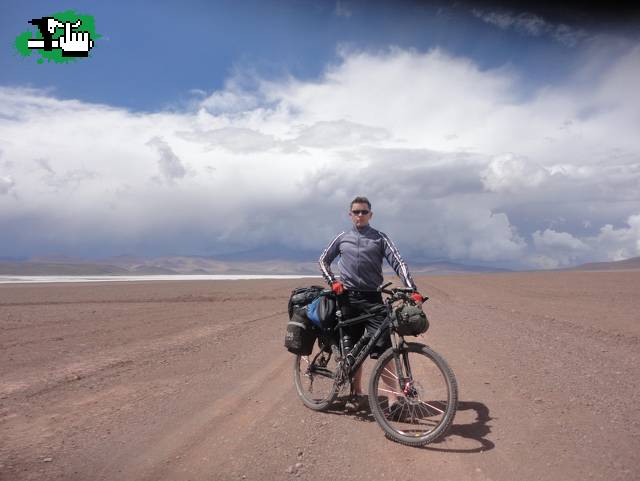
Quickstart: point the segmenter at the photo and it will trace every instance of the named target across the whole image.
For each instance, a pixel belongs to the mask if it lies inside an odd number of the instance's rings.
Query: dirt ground
[[[288,294],[293,287],[314,283],[313,279],[266,281],[175,281],[81,284],[0,285],[0,479],[4,481],[37,480],[366,480],[640,480],[640,271],[620,272],[559,272],[419,277],[419,289],[431,298],[425,306],[432,328],[421,339],[443,355],[457,374],[460,398],[458,414],[446,439],[423,448],[410,448],[388,441],[369,413],[344,414],[339,403],[329,413],[307,410],[296,397],[292,377],[292,356],[283,349]]]

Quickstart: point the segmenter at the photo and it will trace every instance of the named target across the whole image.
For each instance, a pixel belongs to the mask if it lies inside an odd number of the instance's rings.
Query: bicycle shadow
[[[487,451],[494,449],[495,444],[486,437],[491,433],[491,425],[488,423],[493,419],[490,415],[489,409],[484,403],[473,401],[458,401],[456,418],[460,419],[460,414],[465,411],[475,411],[476,414],[473,422],[464,424],[454,422],[445,436],[445,437],[435,442],[422,447],[421,449],[444,452],[459,453],[475,453]],[[376,422],[368,407],[354,413],[348,413],[344,411],[344,405],[347,398],[343,399],[339,398],[330,409],[324,412],[330,414],[348,416],[352,417],[360,421],[371,422]],[[452,441],[451,436],[456,436],[471,440],[481,444],[477,447],[465,449],[461,448],[453,448],[444,446]]]
[[[489,408],[483,403],[472,401],[459,401],[457,409],[457,418],[460,412],[465,411],[472,410],[477,413],[473,422],[466,424],[457,424],[455,420],[444,438],[423,447],[423,449],[435,451],[457,453],[475,453],[487,451],[494,449],[495,444],[486,437],[491,433],[491,425],[487,423],[493,419],[490,415]],[[479,447],[466,449],[442,447],[438,446],[449,442],[451,436],[457,436],[480,443]]]

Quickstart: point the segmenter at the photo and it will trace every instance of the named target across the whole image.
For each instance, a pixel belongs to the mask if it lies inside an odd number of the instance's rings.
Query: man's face
[[[365,203],[353,203],[349,214],[351,217],[353,224],[358,228],[364,227],[368,225],[370,220],[372,216],[369,206]]]

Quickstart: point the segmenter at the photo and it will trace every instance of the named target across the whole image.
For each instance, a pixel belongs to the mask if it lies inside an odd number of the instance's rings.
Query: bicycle
[[[320,332],[311,354],[307,356],[297,355],[294,360],[294,381],[297,393],[305,405],[312,410],[321,411],[328,409],[346,385],[351,386],[353,377],[388,326],[392,345],[379,358],[370,377],[368,397],[371,412],[387,437],[397,442],[411,446],[422,446],[440,439],[451,425],[457,409],[457,383],[452,370],[440,355],[424,344],[408,342],[398,332],[398,324],[394,310],[394,302],[413,302],[409,296],[414,291],[409,288],[395,288],[388,290],[390,282],[377,289],[388,296],[384,302],[387,317],[373,335],[364,334],[350,350],[344,344],[343,331],[346,327],[362,323],[382,312],[375,312],[344,320],[340,304],[340,296],[335,296],[331,290],[323,290],[321,295],[333,296],[337,303],[335,327]]]

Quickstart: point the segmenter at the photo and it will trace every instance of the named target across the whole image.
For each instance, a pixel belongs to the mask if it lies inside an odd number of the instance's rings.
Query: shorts
[[[375,309],[379,309],[381,305],[384,306],[381,293],[375,292],[347,291],[341,300],[344,319],[353,318],[370,312]],[[366,322],[346,328],[346,332],[354,338],[354,342],[361,338],[366,329],[370,336],[374,334],[385,319],[386,315],[386,310],[379,315],[372,317]],[[372,359],[376,359],[387,349],[391,346],[391,342],[389,330],[387,327],[373,347],[370,356]]]

